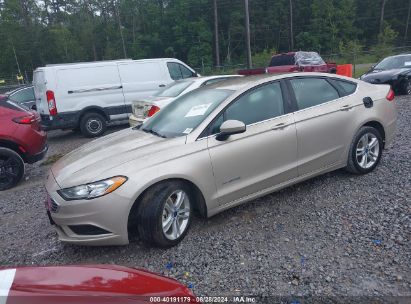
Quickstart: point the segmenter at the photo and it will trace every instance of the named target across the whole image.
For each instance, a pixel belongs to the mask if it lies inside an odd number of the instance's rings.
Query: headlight
[[[91,199],[105,195],[112,192],[118,188],[127,181],[127,178],[123,176],[118,176],[107,179],[88,184],[76,186],[74,187],[62,189],[57,191],[62,198],[66,200],[74,200]]]

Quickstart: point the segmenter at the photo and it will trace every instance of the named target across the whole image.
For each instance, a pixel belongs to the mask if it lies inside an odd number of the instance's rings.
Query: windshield
[[[394,69],[407,68],[411,68],[411,56],[398,56],[394,57],[389,57],[384,59],[373,68],[376,70],[385,70]]]
[[[174,137],[183,136],[189,134],[224,100],[235,91],[229,90],[203,88],[188,93],[178,98],[144,123],[140,128],[143,131],[152,133],[162,137]]]
[[[192,81],[178,81],[168,85],[163,89],[157,92],[154,96],[167,97],[175,97],[179,95],[194,82]]]

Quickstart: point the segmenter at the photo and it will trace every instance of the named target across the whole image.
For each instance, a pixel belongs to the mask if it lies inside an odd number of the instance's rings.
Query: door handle
[[[341,111],[347,111],[353,108],[353,106],[349,105],[345,105],[341,107],[340,110]]]
[[[273,130],[281,130],[287,127],[288,125],[285,123],[278,123],[280,124],[276,124],[272,129]]]
[[[165,87],[167,85],[164,84],[160,84],[159,87]]]

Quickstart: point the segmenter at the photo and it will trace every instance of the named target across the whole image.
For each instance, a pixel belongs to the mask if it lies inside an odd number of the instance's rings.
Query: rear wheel
[[[360,129],[354,137],[351,145],[350,150],[348,161],[346,169],[350,172],[357,174],[365,174],[373,171],[378,164],[381,158],[383,147],[383,141],[381,135],[378,130],[372,127],[366,126]]]
[[[80,121],[80,128],[83,135],[87,137],[96,137],[100,136],[105,133],[106,127],[106,120],[104,116],[98,113],[94,112],[91,112],[84,114]]]
[[[177,244],[184,238],[187,233],[191,223],[192,213],[192,197],[190,189],[186,184],[178,181],[171,181],[158,184],[154,186],[145,193],[140,203],[137,221],[139,236],[144,243],[160,247],[171,247]]]
[[[19,183],[22,178],[24,174],[24,162],[20,155],[14,151],[10,149],[6,148],[0,148],[0,191],[9,189],[13,187]]]

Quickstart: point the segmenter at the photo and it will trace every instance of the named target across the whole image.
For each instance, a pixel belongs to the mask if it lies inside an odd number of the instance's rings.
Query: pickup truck
[[[264,68],[247,69],[238,71],[238,74],[243,75],[253,75],[269,73],[276,73],[299,72],[312,72],[337,73],[337,67],[336,63],[326,63],[317,52],[311,52],[299,51],[297,52],[291,52],[273,55],[271,59],[268,67]]]

